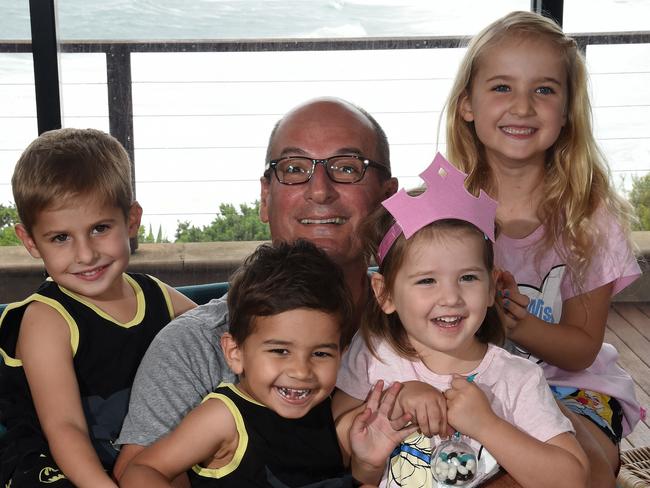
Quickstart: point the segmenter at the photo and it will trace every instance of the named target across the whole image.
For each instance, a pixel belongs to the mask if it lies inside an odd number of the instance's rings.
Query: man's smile
[[[341,225],[346,223],[349,219],[342,217],[333,217],[329,218],[323,218],[319,219],[311,218],[307,218],[299,219],[300,224],[320,224],[318,225],[327,224],[332,224]]]

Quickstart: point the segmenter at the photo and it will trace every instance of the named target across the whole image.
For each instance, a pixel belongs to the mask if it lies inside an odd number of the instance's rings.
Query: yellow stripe
[[[6,316],[10,310],[21,307],[27,303],[32,301],[33,295],[20,302],[11,303],[6,306],[4,310],[0,316],[0,328],[4,322]],[[5,364],[12,367],[18,367],[22,366],[22,362],[18,359],[12,357],[8,354],[0,347],[0,355],[3,359]]]
[[[235,471],[239,466],[242,460],[248,445],[248,436],[242,416],[237,407],[231,399],[222,394],[210,393],[204,399],[202,403],[211,399],[217,399],[222,401],[226,406],[232,415],[236,425],[238,436],[238,444],[232,459],[229,463],[222,467],[218,468],[205,468],[195,464],[192,468],[194,472],[201,476],[211,478],[221,478],[226,476]]]
[[[136,312],[135,317],[126,323],[119,322],[94,304],[81,296],[59,285],[62,292],[79,302],[87,306],[100,316],[106,320],[112,322],[121,327],[126,328],[132,327],[141,323],[145,313],[145,303],[144,294],[141,288],[137,282],[127,274],[123,274],[124,279],[129,283],[135,294],[136,300]]]
[[[4,311],[0,319],[0,327],[3,322],[8,311],[28,304],[35,301],[50,306],[58,312],[66,322],[69,328],[71,346],[74,358],[77,352],[79,341],[79,332],[76,322],[64,307],[57,301],[39,294],[33,294],[23,301],[9,304]],[[8,366],[17,367],[22,367],[22,361],[16,358],[9,356],[4,350],[0,349],[0,354]]]
[[[226,387],[238,396],[245,400],[249,402],[265,408],[269,408],[267,406],[257,401],[244,392],[240,390],[237,386],[231,383],[221,383],[218,387]]]
[[[176,316],[171,299],[169,292],[166,285],[156,277],[150,275],[146,275],[150,278],[156,282],[161,290],[163,294],[165,300],[169,315],[170,320]]]

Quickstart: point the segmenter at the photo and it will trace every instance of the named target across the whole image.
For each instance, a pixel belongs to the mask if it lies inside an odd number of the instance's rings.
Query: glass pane
[[[136,194],[145,211],[143,223],[155,231],[162,224],[164,235],[173,240],[178,220],[191,220],[196,226],[209,224],[221,203],[250,203],[259,197],[259,184],[269,132],[277,119],[293,106],[315,96],[336,95],[355,102],[374,113],[390,134],[397,175],[417,175],[421,161],[430,159],[435,145],[435,127],[461,51],[456,49],[404,51],[257,52],[231,53],[133,53],[131,57],[134,123]],[[331,37],[467,35],[477,32],[486,23],[514,9],[529,9],[529,0],[508,0],[494,6],[480,0],[464,0],[442,4],[425,0],[334,0],[221,0],[138,2],[131,0],[109,3],[92,0],[59,0],[58,5],[59,40],[66,42],[83,39],[128,40],[229,39],[308,37]],[[101,54],[64,54],[62,60],[64,125],[88,124],[101,128],[108,124],[104,107],[106,98],[106,76],[95,73],[104,70]],[[90,62],[72,60],[81,56],[98,56]]]
[[[4,40],[18,40],[29,41],[31,38],[31,32],[29,16],[29,0],[12,0],[14,1],[0,3],[0,31]]]
[[[38,133],[37,125],[33,69],[33,60],[31,52],[21,53],[16,51],[30,49],[24,45],[31,41],[28,0],[17,0],[0,3],[0,30],[2,37],[0,52],[0,119],[0,204],[5,205],[13,202],[10,183],[15,164],[23,149]]]
[[[418,36],[474,34],[488,22],[512,10],[529,10],[531,0],[511,0],[495,2],[480,0],[456,0],[452,2],[438,2],[426,0],[196,0],[189,2],[178,0],[161,0],[154,2],[131,0],[108,2],[97,0],[59,0],[58,5],[60,40],[83,39],[234,39],[316,37]]]
[[[634,185],[634,180],[647,174],[650,170],[649,158],[650,154],[650,44],[606,44],[587,46],[587,58],[591,84],[595,135],[609,163],[614,183],[621,194],[628,198]],[[587,3],[580,0],[564,0],[564,26],[568,33],[583,33],[650,31],[650,2],[643,0],[594,0]]]
[[[646,0],[591,0],[587,3],[583,0],[564,0],[564,6],[563,23],[565,31],[569,33],[596,32],[650,31],[650,3]]]
[[[391,145],[394,171],[405,187],[418,183],[417,174],[437,149],[444,152],[444,127],[438,128],[441,110],[463,50],[459,49],[360,51],[187,53],[167,52],[131,54],[137,196],[145,210],[144,222],[173,239],[177,220],[190,220],[198,226],[210,223],[220,203],[247,203],[257,199],[267,137],[275,121],[292,106],[314,96],[331,95],[351,100],[372,112],[387,131]],[[57,6],[61,40],[78,39],[235,39],[275,37],[317,37],[470,35],[509,10],[530,8],[529,0],[493,3],[469,0],[441,4],[427,0],[334,0],[304,1],[236,0],[184,2],[169,0],[154,3],[129,0],[108,4],[93,0],[60,0]],[[643,45],[627,51],[629,56],[589,46],[588,56],[592,73],[596,132],[617,177],[645,170],[647,103],[643,101],[650,90],[642,72],[634,68],[634,61],[650,58]],[[65,54],[61,58],[64,125],[108,127],[105,54]],[[588,5],[566,0],[565,23],[567,32],[597,31],[601,17],[650,19],[643,1],[596,1]],[[593,62],[607,66],[607,59],[631,60],[622,70],[597,70]],[[640,135],[623,134],[615,124],[626,119],[638,125]],[[614,22],[607,22],[608,30],[624,30]],[[633,92],[639,101],[628,100]],[[616,84],[630,88],[616,90]]]
[[[634,177],[644,176],[650,169],[650,44],[637,44],[633,45],[601,45],[588,47],[587,56],[590,73],[596,137],[607,157],[617,187],[623,194],[631,190]]]

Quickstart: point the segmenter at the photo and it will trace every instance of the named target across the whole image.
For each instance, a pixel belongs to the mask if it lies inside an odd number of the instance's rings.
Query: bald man
[[[341,99],[322,98],[309,101],[291,110],[274,127],[269,140],[264,174],[261,178],[260,219],[269,223],[273,242],[292,242],[300,238],[310,240],[342,266],[358,317],[365,304],[368,286],[367,268],[359,235],[360,222],[385,199],[397,191],[397,180],[391,176],[388,144],[385,133],[373,117],[362,109]],[[138,453],[174,428],[189,411],[222,382],[233,382],[237,379],[225,363],[219,343],[221,335],[228,330],[227,305],[225,299],[216,299],[177,318],[165,327],[152,342],[139,368],[132,390],[129,411],[116,444],[123,445],[113,473],[119,479],[129,461]],[[349,156],[348,161],[363,162],[359,181],[346,180],[336,168],[341,156]],[[298,164],[305,169],[300,181],[290,179],[284,169]]]

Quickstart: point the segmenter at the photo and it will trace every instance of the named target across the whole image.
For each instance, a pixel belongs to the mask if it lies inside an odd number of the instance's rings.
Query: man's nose
[[[331,180],[327,173],[327,170],[324,164],[315,164],[314,171],[310,179],[307,183],[306,198],[320,204],[326,204],[336,199],[338,195],[337,184]]]

